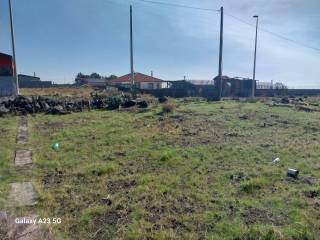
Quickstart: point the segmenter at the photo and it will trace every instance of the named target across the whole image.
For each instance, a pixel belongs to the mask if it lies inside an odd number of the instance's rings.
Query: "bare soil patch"
[[[258,223],[272,224],[277,226],[282,225],[284,224],[285,220],[284,216],[275,215],[274,213],[267,209],[263,209],[252,207],[251,207],[246,210],[246,211],[242,213],[243,220],[245,224],[249,225],[253,224]]]
[[[129,193],[129,191],[137,185],[137,181],[135,180],[113,180],[115,181],[110,181],[107,183],[107,187],[108,193],[113,194],[121,192]]]

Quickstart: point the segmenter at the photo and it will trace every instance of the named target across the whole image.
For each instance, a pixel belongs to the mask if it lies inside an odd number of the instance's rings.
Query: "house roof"
[[[147,75],[137,72],[136,72],[134,76],[135,83],[136,82],[163,82],[163,80]],[[131,81],[131,74],[127,74],[127,75],[122,76],[115,79],[108,81],[111,83],[127,83]]]
[[[0,52],[0,56],[3,57],[10,58],[11,60],[12,56],[11,55],[3,53]]]
[[[12,65],[12,56],[8,55],[9,54],[0,53],[0,67],[10,67],[11,69]]]

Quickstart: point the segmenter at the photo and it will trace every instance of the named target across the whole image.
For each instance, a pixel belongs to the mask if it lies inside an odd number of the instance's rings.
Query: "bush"
[[[162,106],[162,112],[165,113],[172,113],[174,111],[175,107],[174,103],[172,102],[168,102]]]
[[[147,108],[148,107],[148,103],[144,100],[140,101],[136,104],[140,107],[138,108]]]
[[[119,97],[108,97],[107,100],[107,109],[109,110],[113,110],[118,109],[120,105],[122,102],[121,98]]]
[[[168,101],[167,97],[163,96],[162,96],[158,98],[159,103],[163,103]]]
[[[129,108],[135,106],[136,104],[137,103],[133,100],[128,100],[124,102],[121,106],[125,108]]]

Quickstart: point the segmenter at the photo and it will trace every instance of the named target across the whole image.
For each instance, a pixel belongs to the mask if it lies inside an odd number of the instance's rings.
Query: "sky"
[[[15,29],[17,68],[19,73],[31,75],[35,72],[42,80],[49,80],[59,83],[71,83],[78,72],[89,74],[95,72],[105,75],[114,74],[120,76],[130,72],[129,44],[129,5],[133,4],[134,64],[135,71],[149,74],[153,70],[154,76],[166,80],[180,80],[185,76],[189,79],[207,80],[212,79],[218,74],[219,36],[220,15],[218,11],[206,11],[148,3],[138,0],[12,0]],[[293,88],[320,88],[320,50],[311,49],[277,37],[262,30],[267,30],[298,42],[305,45],[320,49],[320,0],[314,0],[170,0],[154,0],[170,3],[180,4],[203,8],[218,9],[223,5],[225,14],[224,19],[223,75],[252,78],[255,34],[255,19],[251,16],[259,14],[259,26],[258,37],[256,79],[263,82],[282,82]],[[8,9],[8,0],[0,0],[0,52],[11,53],[11,46]],[[233,16],[252,25],[236,20]]]

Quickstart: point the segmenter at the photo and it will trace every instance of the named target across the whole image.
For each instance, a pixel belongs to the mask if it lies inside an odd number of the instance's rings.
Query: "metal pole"
[[[221,100],[222,96],[222,63],[223,45],[223,7],[221,7],[220,11],[221,15],[220,30],[220,38],[219,55],[219,100]]]
[[[12,50],[13,54],[12,59],[13,77],[15,77],[16,85],[16,94],[19,95],[19,85],[17,73],[16,64],[15,46],[15,38],[14,33],[13,20],[12,9],[11,0],[9,0],[9,8],[10,22],[11,34],[12,46]]]
[[[252,98],[256,97],[255,96],[255,79],[256,65],[256,61],[257,45],[257,41],[258,25],[258,16],[256,15],[252,17],[256,18],[256,28],[255,43],[254,59],[253,75],[252,88]]]
[[[130,56],[131,72],[131,91],[133,95],[134,87],[134,71],[133,54],[133,31],[132,14],[132,5],[130,5]]]

